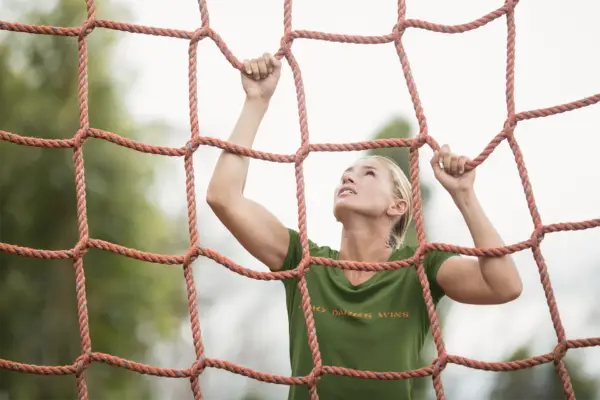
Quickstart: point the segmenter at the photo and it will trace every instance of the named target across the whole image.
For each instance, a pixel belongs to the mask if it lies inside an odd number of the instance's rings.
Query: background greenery
[[[93,350],[141,361],[146,358],[156,341],[173,338],[187,312],[183,275],[179,268],[149,264],[91,248],[84,259],[90,327]],[[81,352],[76,305],[74,271],[71,260],[39,260],[0,253],[0,357],[20,362],[47,365],[71,365]],[[79,128],[77,92],[77,39],[7,32],[2,32],[0,47],[0,129],[22,135],[43,138],[70,138]],[[42,249],[67,249],[74,246],[78,238],[72,149],[46,149],[22,146],[0,140],[0,242]],[[90,236],[147,251],[169,253],[187,247],[186,238],[177,236],[171,224],[147,195],[156,168],[160,167],[161,157],[139,154],[103,141],[91,139],[84,146]],[[123,101],[126,87],[111,77],[109,58],[117,36],[105,33],[89,37],[89,105],[91,125],[135,139],[143,132],[144,140],[162,131],[160,125],[134,126]],[[76,399],[75,376],[40,376],[0,371],[0,398],[19,399]],[[88,388],[91,399],[150,399],[153,395],[143,375],[117,368],[95,363],[88,371]],[[20,22],[65,26],[79,26],[85,17],[85,3],[77,0],[61,0],[51,12],[30,12],[18,17]],[[121,17],[111,12],[111,2],[103,1],[103,17]]]

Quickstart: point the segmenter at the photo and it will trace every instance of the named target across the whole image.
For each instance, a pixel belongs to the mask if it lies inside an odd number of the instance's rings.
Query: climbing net
[[[73,148],[75,171],[79,239],[74,248],[67,250],[39,250],[0,242],[0,251],[23,256],[48,259],[73,259],[76,278],[76,291],[82,352],[71,366],[39,366],[0,359],[0,368],[19,372],[49,375],[75,374],[79,400],[88,399],[84,371],[93,362],[100,362],[155,376],[190,379],[194,399],[202,399],[198,376],[207,368],[219,368],[265,382],[289,385],[308,385],[311,399],[318,400],[317,381],[323,374],[346,375],[369,379],[390,380],[432,376],[437,399],[446,399],[440,375],[449,362],[487,371],[505,371],[522,369],[553,362],[564,389],[565,398],[572,400],[576,398],[563,360],[569,348],[600,346],[600,337],[567,341],[540,246],[545,233],[587,229],[600,226],[600,219],[544,225],[538,212],[528,175],[514,131],[519,121],[544,117],[600,103],[600,93],[562,105],[516,113],[514,98],[515,30],[514,13],[518,0],[507,0],[503,6],[469,23],[458,25],[444,25],[406,18],[406,0],[398,0],[398,20],[391,33],[381,36],[356,36],[292,29],[292,0],[284,1],[284,34],[276,57],[285,58],[291,67],[296,87],[301,138],[301,146],[294,155],[273,154],[233,145],[217,139],[201,136],[199,132],[196,83],[197,45],[200,40],[210,37],[234,68],[241,70],[241,62],[231,53],[219,34],[210,28],[207,2],[198,0],[202,25],[195,31],[157,28],[107,20],[97,19],[94,0],[86,0],[87,17],[80,27],[38,26],[0,21],[0,29],[15,32],[76,37],[78,41],[79,129],[72,139],[41,139],[0,131],[0,139],[21,145],[52,148]],[[503,128],[467,167],[472,169],[483,163],[503,140],[507,140],[514,156],[535,229],[529,239],[513,245],[490,249],[470,248],[427,242],[425,234],[419,180],[418,150],[425,144],[436,150],[440,146],[428,133],[426,120],[401,38],[408,27],[450,34],[461,33],[479,28],[503,16],[507,19],[506,118]],[[408,147],[410,151],[412,194],[415,207],[415,221],[419,246],[413,257],[405,261],[382,263],[362,263],[313,257],[309,256],[304,190],[303,163],[311,151],[357,151],[385,147]],[[424,255],[433,250],[450,251],[466,255],[498,257],[531,248],[537,265],[557,338],[557,345],[553,352],[521,361],[488,363],[447,354],[423,265]],[[431,365],[417,370],[398,372],[373,372],[323,365],[320,353],[305,275],[311,264],[365,271],[376,271],[415,266],[421,283],[438,355]],[[193,153],[202,145],[214,146],[241,155],[274,162],[294,163],[297,189],[299,231],[304,255],[296,270],[277,272],[256,272],[238,265],[218,253],[199,244],[198,238],[194,182]],[[89,126],[87,69],[88,61],[86,38],[93,30],[99,28],[189,40],[189,104],[191,137],[184,147],[177,148],[147,145]],[[187,287],[189,312],[196,358],[192,366],[186,369],[173,369],[153,367],[107,354],[92,351],[88,322],[83,256],[90,247],[149,262],[182,266]],[[293,40],[310,39],[359,44],[395,44],[419,125],[419,135],[409,139],[389,139],[366,142],[338,144],[310,144],[303,81],[299,66],[291,50]],[[229,362],[205,357],[196,304],[197,295],[191,265],[199,256],[208,257],[240,275],[259,280],[279,280],[297,277],[308,330],[308,340],[312,355],[314,367],[307,377],[288,377],[258,372]],[[163,255],[144,252],[89,237],[87,220],[83,144],[89,138],[103,139],[140,152],[184,158],[186,178],[190,246],[184,255]]]

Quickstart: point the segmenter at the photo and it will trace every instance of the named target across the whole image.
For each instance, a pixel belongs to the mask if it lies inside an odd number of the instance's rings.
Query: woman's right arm
[[[249,165],[249,159],[243,156],[223,151],[217,163],[207,191],[207,202],[217,217],[247,251],[273,271],[281,270],[287,254],[290,240],[288,229],[270,212],[263,206],[245,197],[244,191]],[[276,87],[280,72],[280,62],[266,53],[262,58],[243,62],[246,74],[242,74],[242,83],[246,93],[246,100],[238,120],[228,140],[229,143],[251,148],[261,122],[268,108],[270,99]]]

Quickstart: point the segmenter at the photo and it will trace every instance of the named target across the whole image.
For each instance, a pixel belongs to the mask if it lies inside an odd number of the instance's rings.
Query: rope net
[[[284,0],[284,34],[276,57],[286,59],[293,73],[296,88],[301,139],[301,146],[295,154],[287,155],[268,153],[232,145],[225,141],[199,135],[196,77],[198,41],[210,38],[235,69],[242,70],[242,64],[230,51],[217,32],[210,28],[207,2],[198,0],[201,19],[201,26],[194,31],[158,28],[107,20],[97,19],[94,0],[86,0],[87,18],[80,27],[39,26],[0,21],[0,29],[15,32],[76,37],[78,41],[78,90],[80,127],[72,139],[41,139],[0,131],[0,139],[21,145],[52,148],[72,148],[75,171],[79,241],[69,250],[39,250],[0,242],[0,251],[21,256],[49,259],[73,259],[76,281],[77,308],[82,352],[72,365],[48,366],[25,364],[0,358],[0,368],[24,373],[50,375],[75,374],[79,400],[88,400],[84,371],[92,362],[100,362],[145,374],[163,377],[190,379],[194,400],[203,399],[198,377],[207,368],[218,368],[265,382],[288,385],[308,385],[312,400],[318,400],[317,381],[323,374],[346,375],[367,379],[389,380],[431,376],[437,399],[446,399],[440,375],[449,362],[486,371],[508,371],[528,368],[552,362],[562,383],[566,400],[574,400],[575,396],[568,372],[563,361],[568,349],[600,346],[600,337],[574,340],[567,340],[540,245],[545,234],[552,232],[582,230],[600,226],[600,218],[586,221],[544,225],[539,214],[521,151],[514,134],[517,123],[524,120],[545,117],[600,103],[600,93],[562,105],[516,113],[514,97],[515,30],[514,10],[518,0],[507,0],[503,6],[471,22],[459,25],[444,25],[406,18],[406,0],[398,0],[398,19],[390,34],[379,36],[358,36],[292,29],[292,0]],[[470,170],[482,164],[503,140],[507,140],[514,156],[534,227],[531,237],[523,242],[499,248],[471,248],[428,242],[425,235],[419,181],[419,148],[426,144],[437,151],[439,144],[429,135],[425,116],[401,38],[408,27],[449,34],[462,33],[479,28],[505,15],[507,22],[506,79],[506,118],[503,128],[468,166]],[[358,151],[386,147],[409,147],[414,215],[419,246],[413,257],[404,261],[381,263],[362,263],[313,257],[309,256],[304,190],[303,163],[310,152],[337,151]],[[431,250],[451,251],[470,256],[501,256],[510,254],[531,248],[537,266],[557,338],[557,345],[553,352],[523,360],[508,362],[482,362],[447,353],[423,265],[424,256]],[[437,357],[429,366],[416,370],[400,372],[373,372],[323,365],[320,353],[305,275],[311,264],[363,271],[377,271],[416,266],[429,316]],[[222,255],[199,244],[198,237],[194,181],[193,154],[201,145],[213,146],[244,156],[275,162],[295,164],[298,207],[298,223],[303,251],[302,260],[295,270],[276,272],[257,272],[236,264]],[[154,146],[129,140],[113,133],[90,127],[88,118],[87,37],[96,28],[189,40],[189,104],[191,137],[184,147],[177,148]],[[150,366],[111,355],[93,351],[89,332],[83,256],[90,247],[153,263],[183,266],[196,361],[188,369],[173,369]],[[409,139],[389,139],[355,143],[310,144],[302,74],[291,49],[293,40],[309,39],[358,44],[375,44],[394,43],[419,124],[419,135]],[[197,295],[191,264],[200,256],[209,258],[238,274],[257,280],[279,280],[298,277],[303,309],[308,329],[308,339],[314,366],[310,374],[304,377],[289,377],[259,372],[225,361],[205,357],[196,302]],[[87,220],[83,144],[89,138],[103,139],[140,152],[184,158],[185,167],[190,246],[184,255],[165,255],[143,252],[105,241],[90,238]]]

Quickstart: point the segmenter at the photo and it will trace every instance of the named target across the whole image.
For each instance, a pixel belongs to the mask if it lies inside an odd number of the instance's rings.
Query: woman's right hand
[[[280,76],[281,62],[268,53],[264,53],[262,57],[250,60],[243,61],[243,70],[241,74],[243,87],[246,93],[247,99],[257,99],[265,101],[269,101],[275,91]]]

